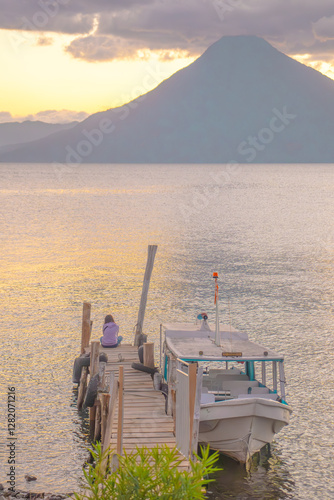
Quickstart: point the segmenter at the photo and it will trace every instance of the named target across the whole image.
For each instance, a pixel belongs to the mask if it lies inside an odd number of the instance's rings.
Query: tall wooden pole
[[[157,245],[148,245],[148,254],[146,268],[143,283],[142,292],[138,316],[134,341],[134,345],[137,346],[140,344],[140,336],[142,332],[147,301],[148,291],[156,253],[157,249]]]
[[[85,348],[89,346],[91,331],[91,322],[90,318],[91,312],[91,304],[86,302],[83,303],[82,325],[81,349],[81,354],[85,353]]]

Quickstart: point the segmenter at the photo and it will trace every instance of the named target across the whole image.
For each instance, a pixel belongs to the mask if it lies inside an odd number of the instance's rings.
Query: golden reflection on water
[[[331,217],[330,169],[322,167],[322,178],[308,166],[295,168],[259,166],[246,170],[229,184],[219,186],[219,197],[212,200],[208,197],[197,207],[198,193],[214,193],[216,188],[207,170],[218,173],[220,166],[84,166],[62,180],[58,180],[48,165],[0,166],[1,239],[0,270],[1,329],[0,404],[2,410],[6,385],[15,383],[18,393],[18,424],[20,443],[19,487],[30,488],[23,479],[25,473],[36,473],[40,490],[69,491],[76,486],[86,454],[87,431],[84,420],[76,411],[71,380],[72,361],[79,353],[82,301],[92,302],[93,338],[99,339],[104,316],[112,311],[126,341],[131,341],[138,311],[148,244],[159,244],[152,278],[144,329],[158,349],[159,323],[169,321],[192,321],[203,308],[214,318],[212,271],[218,271],[221,277],[221,317],[227,319],[230,312],[233,325],[249,332],[251,338],[285,354],[289,401],[294,409],[291,425],[279,434],[272,461],[255,467],[250,478],[239,474],[233,465],[225,465],[235,480],[224,493],[260,499],[265,483],[273,499],[284,498],[292,488],[292,498],[305,498],[305,494],[334,494],[333,470],[330,454],[334,445],[331,414],[333,407],[333,307],[333,254],[327,249]],[[315,429],[320,427],[327,431],[320,437]],[[188,207],[189,218],[184,217],[183,206]],[[315,456],[325,458],[326,469]]]

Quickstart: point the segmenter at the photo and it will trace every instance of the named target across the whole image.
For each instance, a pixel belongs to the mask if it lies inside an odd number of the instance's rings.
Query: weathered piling
[[[85,348],[89,346],[90,339],[92,326],[91,317],[90,319],[91,313],[91,304],[86,302],[83,303],[82,322],[82,327],[81,348],[81,354],[85,353]]]
[[[96,408],[95,423],[94,437],[94,441],[101,441],[102,425],[102,403],[101,399],[102,393],[105,389],[105,376],[106,362],[99,362],[99,378],[98,391],[97,398],[95,404]]]
[[[87,388],[88,368],[89,367],[83,367],[81,373],[80,381],[79,385],[77,403],[77,407],[79,411],[82,409],[83,403],[84,401]]]
[[[100,397],[101,403],[101,441],[103,444],[106,433],[107,425],[108,425],[109,409],[110,400],[111,396],[107,393],[103,393]]]
[[[154,343],[144,343],[143,346],[143,364],[148,367],[153,368],[154,368]]]
[[[99,355],[100,341],[95,341],[91,342],[90,365],[90,378],[92,378],[99,373]],[[90,429],[90,433],[91,439],[94,439],[95,431],[95,422],[96,418],[97,404],[95,403],[93,407],[90,407],[89,412]]]
[[[136,346],[140,345],[140,338],[142,333],[145,313],[148,293],[151,276],[154,264],[154,261],[157,249],[157,245],[148,245],[148,254],[146,268],[144,276],[140,305],[139,309],[135,335],[134,341],[134,345]]]
[[[93,323],[90,317],[91,315],[91,303],[83,302],[82,323],[81,348],[81,354],[84,354],[85,350],[89,345],[92,328]],[[88,367],[84,366],[82,369],[81,374],[78,391],[77,406],[79,412],[82,408],[87,388],[88,372]]]

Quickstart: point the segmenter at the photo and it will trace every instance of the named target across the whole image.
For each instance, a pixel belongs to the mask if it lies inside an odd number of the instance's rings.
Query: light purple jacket
[[[103,332],[102,345],[105,346],[109,346],[117,344],[118,333],[119,331],[119,327],[116,323],[112,322],[108,322],[110,323],[105,323],[103,326]]]

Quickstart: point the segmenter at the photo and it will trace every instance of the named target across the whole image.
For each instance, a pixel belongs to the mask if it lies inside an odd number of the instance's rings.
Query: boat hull
[[[199,439],[199,443],[205,444],[209,444],[211,449],[217,450],[229,456],[242,463],[246,463],[254,453],[258,452],[265,445],[272,442],[275,434],[288,424],[291,412],[292,411],[290,407],[277,401],[256,397],[252,398],[236,399],[212,403],[201,405],[200,414]]]

